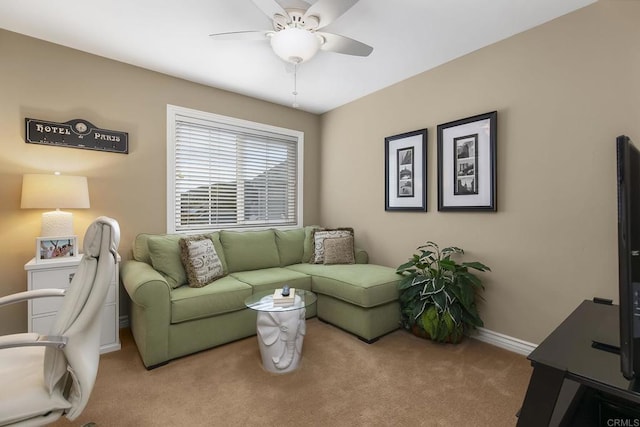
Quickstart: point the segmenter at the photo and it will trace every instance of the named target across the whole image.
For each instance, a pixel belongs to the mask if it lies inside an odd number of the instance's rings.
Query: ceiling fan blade
[[[281,15],[285,17],[289,20],[289,16],[285,9],[278,3],[274,0],[252,0],[255,5],[266,15],[267,15],[269,19],[273,19],[276,14]]]
[[[272,31],[258,30],[255,31],[244,31],[232,32],[218,33],[210,34],[209,36],[216,40],[234,40],[257,41],[263,41],[268,39],[267,34]]]
[[[373,47],[347,37],[331,33],[317,32],[320,35],[325,39],[325,43],[321,45],[320,49],[344,54],[365,57],[370,55],[373,50]]]
[[[319,0],[311,6],[306,12],[303,19],[309,16],[315,16],[319,18],[320,22],[318,28],[324,27],[328,25],[356,4],[360,0]]]

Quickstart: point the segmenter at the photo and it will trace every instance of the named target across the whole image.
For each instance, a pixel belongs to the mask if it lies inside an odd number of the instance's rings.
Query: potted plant
[[[413,254],[410,260],[397,268],[397,273],[404,276],[399,284],[402,326],[418,335],[425,336],[435,341],[457,343],[463,338],[464,333],[483,324],[476,307],[476,297],[482,298],[477,292],[484,289],[482,282],[471,270],[482,271],[490,271],[489,267],[477,261],[459,263],[450,257],[459,254],[464,254],[463,250],[457,247],[448,247],[441,250],[436,243],[430,241],[417,248],[418,253]]]

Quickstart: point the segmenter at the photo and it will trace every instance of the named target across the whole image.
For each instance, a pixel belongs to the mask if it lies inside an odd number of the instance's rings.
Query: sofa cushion
[[[161,235],[149,236],[147,241],[149,253],[153,268],[161,273],[167,281],[170,287],[175,288],[187,283],[187,277],[181,259],[181,254],[179,241],[182,236],[178,234],[172,235]]]
[[[301,262],[306,263],[310,262],[311,258],[313,254],[313,249],[314,245],[313,236],[315,230],[321,228],[317,225],[308,226],[304,227],[305,237],[303,247],[303,256]]]
[[[222,265],[225,276],[228,272],[228,268],[222,244],[220,240],[220,232],[217,231],[212,233],[208,234],[209,237],[213,243],[214,247]]]
[[[312,275],[312,292],[328,295],[365,308],[381,305],[398,299],[397,285],[400,277],[393,268],[369,264],[319,265],[302,263],[286,267],[288,269]]]
[[[281,267],[302,262],[305,236],[305,231],[302,227],[298,229],[286,230],[275,230],[275,237],[279,255]]]
[[[229,273],[235,272],[254,270],[275,267],[279,267],[280,261],[276,244],[274,229],[260,231],[249,231],[241,232],[224,230],[220,232],[220,239],[224,251]]]
[[[324,239],[324,264],[355,264],[354,247],[353,236],[345,236],[347,237],[328,238]]]
[[[207,286],[199,288],[181,287],[173,290],[170,295],[171,301],[171,323],[179,323],[200,318],[208,317],[244,309],[244,300],[252,294],[252,287],[230,276],[226,276]]]
[[[189,287],[202,287],[224,276],[222,264],[217,254],[213,243],[207,234],[202,236],[192,236],[179,239],[182,263],[185,269]]]
[[[324,262],[324,239],[329,238],[344,237],[353,236],[353,228],[337,228],[335,229],[315,229],[313,232],[313,255],[311,258],[310,263],[321,264]]]
[[[141,233],[135,237],[132,247],[132,254],[134,260],[144,262],[152,266],[152,263],[149,252],[148,244],[148,240],[151,236],[155,236],[155,234]]]
[[[161,273],[173,289],[188,283],[186,272],[182,263],[179,240],[186,236],[179,234],[167,234],[155,235],[142,233],[135,238],[133,249],[134,259],[151,264],[153,268]],[[222,265],[224,274],[227,274],[228,270],[222,246],[220,241],[219,232],[215,232],[207,235],[212,241]]]
[[[252,286],[255,293],[262,291],[276,289],[281,287],[286,283],[292,288],[311,290],[311,277],[306,274],[284,268],[270,268],[265,269],[232,273],[233,277]]]

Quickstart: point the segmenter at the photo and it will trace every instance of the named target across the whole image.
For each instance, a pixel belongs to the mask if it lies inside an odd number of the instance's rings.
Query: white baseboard
[[[477,333],[471,336],[473,338],[513,352],[527,356],[538,346],[532,343],[528,342],[496,332],[481,327],[477,329]]]
[[[476,331],[472,338],[482,341],[513,352],[527,356],[537,347],[537,345],[480,327]],[[129,319],[128,315],[121,315],[119,318],[119,328],[129,328]]]

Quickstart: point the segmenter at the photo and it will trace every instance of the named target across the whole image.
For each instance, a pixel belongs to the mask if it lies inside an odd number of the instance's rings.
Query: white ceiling
[[[207,36],[212,33],[272,28],[270,20],[249,0],[0,0],[0,27],[5,29],[199,83],[289,106],[293,103],[293,74],[273,52],[267,42],[245,41],[216,41]],[[361,0],[356,5],[323,30],[343,35],[373,46],[375,51],[368,57],[356,57],[321,51],[313,58],[300,66],[298,74],[299,109],[315,113],[325,112],[446,62],[595,2],[590,0]],[[285,8],[289,0],[278,0]]]

